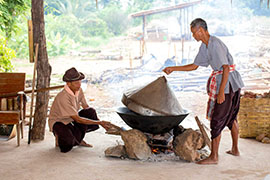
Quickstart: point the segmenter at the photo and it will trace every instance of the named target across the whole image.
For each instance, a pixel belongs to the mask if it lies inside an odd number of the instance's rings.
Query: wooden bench
[[[23,125],[25,118],[25,103],[24,99],[25,81],[25,73],[0,73],[0,124],[11,125],[16,125],[17,145],[20,146],[20,133],[22,137],[23,139]]]

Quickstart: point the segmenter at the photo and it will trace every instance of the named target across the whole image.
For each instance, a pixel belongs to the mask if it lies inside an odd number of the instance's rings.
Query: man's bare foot
[[[80,146],[89,147],[94,147],[92,145],[87,143],[83,140],[82,140],[80,144]]]
[[[213,159],[210,155],[208,158],[201,160],[195,163],[198,164],[207,164],[205,165],[214,164],[218,164],[218,159],[214,158]]]
[[[226,153],[231,154],[229,155],[240,156],[240,152],[237,150],[228,150],[230,151],[226,151]]]

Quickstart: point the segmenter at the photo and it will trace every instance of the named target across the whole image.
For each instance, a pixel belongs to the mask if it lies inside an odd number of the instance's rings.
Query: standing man
[[[67,152],[71,150],[74,146],[79,145],[89,147],[93,146],[87,143],[83,139],[86,132],[94,131],[98,129],[100,125],[107,130],[111,126],[110,122],[104,121],[99,121],[96,113],[95,109],[89,107],[85,99],[84,94],[81,88],[81,80],[85,77],[83,73],[79,72],[73,67],[67,70],[64,75],[62,80],[66,82],[65,88],[61,92],[57,94],[50,110],[49,121],[49,125],[50,131],[54,132],[56,142],[56,146],[59,146],[61,152]],[[84,108],[78,113],[80,107]]]
[[[227,47],[221,40],[214,36],[210,36],[208,31],[206,22],[202,18],[197,18],[190,23],[192,35],[198,41],[202,41],[199,51],[194,61],[194,63],[182,66],[167,67],[163,70],[167,75],[175,71],[191,71],[195,70],[200,66],[208,67],[210,65],[213,70],[211,75],[208,80],[207,86],[207,90],[209,97],[207,109],[207,117],[210,121],[211,135],[212,142],[211,143],[211,153],[209,157],[196,163],[199,164],[218,164],[218,152],[221,135],[222,130],[227,126],[231,130],[232,142],[232,149],[226,152],[232,155],[238,156],[240,155],[238,147],[238,132],[239,130],[237,120],[237,116],[240,104],[240,90],[244,85],[241,77],[238,71],[235,70],[235,65]]]

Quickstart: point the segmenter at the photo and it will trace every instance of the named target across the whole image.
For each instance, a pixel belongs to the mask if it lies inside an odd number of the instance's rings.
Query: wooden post
[[[146,22],[146,18],[147,17],[143,16],[143,31],[142,44],[142,57],[144,55],[145,51],[145,37],[146,33],[145,30]]]
[[[132,70],[132,61],[131,52],[129,52],[129,57],[130,67]]]
[[[142,42],[140,38],[139,42],[140,40],[140,55],[142,58]]]
[[[182,39],[182,54],[181,65],[184,58],[184,37],[182,37],[181,41]]]
[[[177,56],[176,47],[176,43],[174,43],[174,51],[175,61],[176,67],[178,65],[177,62]]]
[[[7,111],[7,99],[5,98],[1,98],[1,111]]]
[[[32,123],[33,111],[34,95],[35,88],[36,72],[37,61],[38,55],[39,44],[36,44],[35,50],[35,54],[34,69],[33,74],[32,87],[31,102],[30,111],[29,126],[28,142],[29,145],[31,141],[31,129]]]
[[[98,9],[98,0],[96,0],[96,9]]]
[[[7,101],[7,109],[8,111],[12,111],[13,109],[13,98],[8,98]]]
[[[171,41],[169,39],[168,48],[168,59],[170,56],[170,51]]]
[[[14,110],[18,110],[17,98],[13,98],[14,104]]]
[[[33,29],[32,20],[28,20],[28,35],[29,51],[29,59],[32,64],[34,61],[34,54],[33,39]]]
[[[206,143],[206,144],[210,149],[211,151],[211,142],[202,124],[197,116],[196,115],[195,119],[197,123],[197,125],[198,125],[201,132]]]

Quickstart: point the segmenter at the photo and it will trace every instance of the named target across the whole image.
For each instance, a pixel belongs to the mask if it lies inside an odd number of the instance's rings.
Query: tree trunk
[[[32,12],[33,32],[34,44],[38,43],[39,44],[37,64],[37,72],[36,89],[44,88],[49,87],[50,83],[51,67],[48,61],[48,57],[46,48],[45,25],[44,21],[43,0],[32,0]],[[35,108],[33,128],[32,130],[31,139],[36,140],[44,140],[46,121],[48,109],[49,94],[49,90],[44,92],[38,92],[36,96],[36,103]]]

